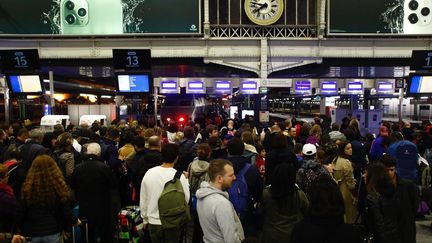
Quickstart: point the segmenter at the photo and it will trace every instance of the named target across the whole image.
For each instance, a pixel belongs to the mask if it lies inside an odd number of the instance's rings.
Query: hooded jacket
[[[240,221],[231,203],[228,198],[228,193],[220,190],[212,186],[207,182],[201,182],[201,187],[197,191],[196,195],[198,200],[197,205],[197,210],[200,222],[204,235],[204,242],[209,243],[240,243],[244,238],[244,232]]]
[[[248,158],[250,158],[250,162],[252,165],[256,165],[256,155],[259,153],[256,150],[255,146],[248,144],[244,143],[245,148],[244,152],[242,156]]]
[[[189,166],[188,170],[187,170],[189,174],[189,179],[188,177],[190,188],[191,194],[195,194],[198,189],[199,188],[202,181],[207,181],[208,183],[209,179],[208,172],[209,162],[203,160],[199,160],[197,159],[192,162]]]

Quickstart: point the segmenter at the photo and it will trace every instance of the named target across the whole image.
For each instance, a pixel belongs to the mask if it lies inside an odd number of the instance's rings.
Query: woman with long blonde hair
[[[24,208],[24,217],[21,223],[21,229],[24,235],[32,237],[32,242],[48,242],[53,243],[60,242],[60,237],[63,230],[81,222],[73,215],[70,204],[70,191],[59,168],[53,158],[47,155],[40,155],[35,158],[29,170],[22,188],[22,193],[21,195]]]
[[[308,143],[316,145],[317,147],[321,144],[320,143],[322,132],[321,126],[317,124],[313,125],[309,132],[309,135],[306,140],[306,144]]]

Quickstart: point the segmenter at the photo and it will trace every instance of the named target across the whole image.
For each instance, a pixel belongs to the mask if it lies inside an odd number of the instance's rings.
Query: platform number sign
[[[126,66],[131,67],[139,67],[139,57],[135,51],[130,51],[132,52],[128,52],[127,55],[126,60],[127,58],[127,62]]]
[[[26,49],[24,50],[4,50],[0,52],[2,63],[3,67],[4,65],[4,70],[10,71],[29,70],[36,70],[40,68],[38,50],[36,49]]]
[[[412,53],[410,69],[413,70],[431,70],[432,68],[432,50],[425,50],[427,51],[421,50],[413,50]]]
[[[24,53],[19,51],[14,53],[14,57],[13,58],[15,62],[15,64],[14,66],[18,68],[26,68],[28,67],[28,63],[27,58],[24,54]]]
[[[151,55],[150,50],[146,49],[138,50],[118,49],[114,49],[113,54],[114,68],[117,69],[134,70],[132,69],[143,70],[147,70],[151,69]]]

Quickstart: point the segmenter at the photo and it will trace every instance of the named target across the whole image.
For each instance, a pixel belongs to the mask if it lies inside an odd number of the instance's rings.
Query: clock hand
[[[260,10],[264,8],[267,8],[268,6],[268,4],[266,3],[263,4],[257,9]]]
[[[252,2],[251,0],[251,3],[257,5],[262,6],[266,4],[268,3],[266,3]]]

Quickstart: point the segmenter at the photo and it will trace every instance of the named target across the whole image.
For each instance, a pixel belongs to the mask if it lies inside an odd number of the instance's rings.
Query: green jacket
[[[264,219],[263,232],[262,243],[271,243],[280,242],[289,243],[291,238],[291,234],[295,224],[301,220],[305,214],[307,209],[309,205],[309,202],[305,194],[302,190],[298,189],[297,188],[297,192],[292,200],[289,199],[285,205],[279,206],[277,202],[272,198],[269,188],[266,188],[263,192],[262,204]]]

